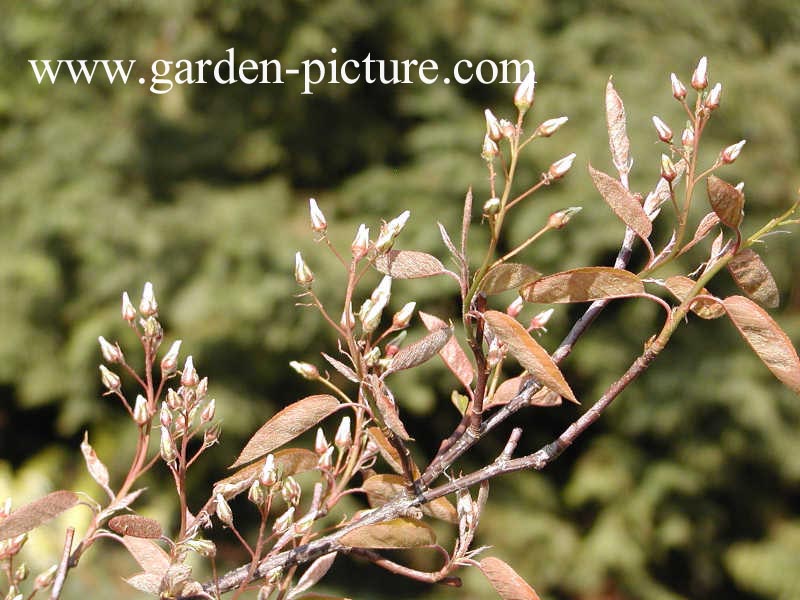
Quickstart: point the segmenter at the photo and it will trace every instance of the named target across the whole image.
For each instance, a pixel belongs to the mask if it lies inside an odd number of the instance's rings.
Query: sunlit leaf
[[[333,564],[337,555],[336,551],[322,556],[314,561],[306,570],[300,578],[295,586],[287,596],[287,600],[292,600],[296,598],[301,594],[308,590],[321,580],[329,570]]]
[[[526,264],[510,263],[502,263],[491,268],[486,274],[482,280],[480,286],[481,291],[489,295],[498,294],[508,290],[515,289],[526,283],[536,279],[542,274]]]
[[[379,507],[393,500],[406,491],[407,485],[403,477],[392,474],[379,474],[368,478],[362,485],[367,495],[368,501],[371,507]],[[450,501],[444,497],[440,497],[421,506],[422,514],[452,523],[458,523],[457,511]]]
[[[435,257],[424,252],[405,250],[392,250],[377,256],[374,263],[377,270],[396,279],[409,279],[430,277],[444,273],[446,269],[442,263]]]
[[[578,403],[574,394],[558,368],[545,349],[538,344],[518,321],[503,312],[489,310],[484,315],[485,320],[500,341],[507,345],[509,353],[516,358],[519,363],[539,381],[545,386],[573,402]]]
[[[162,578],[170,566],[170,559],[168,554],[152,540],[137,537],[127,536],[123,536],[122,540],[124,545],[135,560],[146,573],[152,574]]]
[[[455,336],[451,336],[445,345],[438,353],[448,368],[457,378],[465,388],[469,388],[474,377],[474,371],[471,362],[457,340]],[[434,331],[442,328],[447,327],[447,323],[435,316],[421,311],[418,312],[419,316],[423,323],[429,331]]]
[[[346,378],[351,381],[355,383],[360,383],[357,374],[348,366],[342,362],[334,358],[323,352],[322,355],[336,370]]]
[[[714,319],[725,315],[725,310],[719,302],[714,300],[701,298],[694,301],[691,306],[691,310],[700,317],[704,319]],[[689,294],[696,284],[691,278],[679,275],[675,275],[668,278],[665,282],[665,286],[676,298],[682,302],[687,298]],[[703,295],[710,295],[710,292],[703,287],[700,293]]]
[[[391,392],[382,381],[373,375],[368,375],[366,380],[373,396],[374,401],[384,425],[393,433],[402,440],[409,441],[413,439],[408,433],[399,415],[399,411],[393,396]]]
[[[617,170],[621,173],[627,173],[630,168],[630,143],[626,131],[626,117],[623,103],[609,78],[606,89],[605,100],[607,127],[612,158]]]
[[[395,549],[421,547],[434,544],[436,539],[433,529],[423,522],[407,518],[399,518],[390,521],[359,527],[341,537],[340,541],[343,545],[353,547],[381,549]]]
[[[286,407],[271,418],[255,433],[247,443],[239,456],[230,467],[234,468],[266,455],[316,425],[339,408],[339,401],[331,395],[316,395],[307,397]]]
[[[779,380],[796,393],[800,393],[800,359],[788,336],[771,317],[767,314],[765,310],[752,301],[742,296],[731,296],[723,300],[724,306],[730,318],[741,334],[757,355]]]
[[[153,596],[159,596],[161,591],[161,583],[163,576],[151,573],[139,573],[123,580],[137,590]]]
[[[494,393],[484,405],[484,409],[486,409],[504,405],[511,401],[519,392],[521,385],[529,376],[524,374],[506,380],[498,386]]]
[[[503,561],[494,557],[487,557],[479,562],[480,568],[500,597],[504,600],[540,600],[540,598],[531,586],[520,576],[516,572],[513,568]]]
[[[606,202],[617,216],[649,246],[648,239],[652,232],[652,223],[645,212],[643,207],[640,203],[619,181],[589,165],[589,171],[596,188]]]
[[[80,446],[88,470],[93,479],[113,498],[114,494],[109,487],[109,473],[107,468],[104,463],[100,460],[95,451],[88,441],[88,432],[85,432],[83,441]]]
[[[751,299],[768,308],[776,308],[779,304],[779,292],[775,281],[768,268],[757,253],[748,247],[738,251],[727,264],[728,269],[737,285]]]
[[[636,296],[644,293],[644,285],[636,275],[625,270],[608,267],[585,267],[562,272],[544,277],[522,288],[520,292],[525,301],[545,304],[554,303],[586,302],[595,300]]]
[[[108,522],[108,528],[120,535],[126,535],[141,538],[157,539],[161,537],[162,533],[162,528],[160,524],[157,520],[139,515],[128,514],[114,517]]]
[[[718,177],[712,175],[707,178],[707,189],[709,201],[712,208],[719,218],[722,223],[737,230],[743,219],[743,209],[745,200],[743,192]]]
[[[415,367],[425,362],[442,350],[445,345],[452,336],[453,332],[453,328],[448,326],[432,332],[418,341],[408,346],[401,348],[392,358],[387,371],[389,373],[407,369]]]
[[[400,474],[404,473],[400,456],[395,448],[391,444],[383,433],[379,427],[369,427],[367,433],[377,446],[381,455],[386,462],[396,473]],[[412,470],[415,477],[419,477],[419,471],[415,464],[412,463]]]
[[[703,217],[697,227],[694,235],[691,241],[682,248],[679,255],[688,251],[707,236],[710,231],[720,222],[719,218],[716,213],[712,211]]]
[[[71,491],[61,490],[53,492],[14,511],[0,523],[0,540],[15,537],[31,530],[51,520],[79,503],[79,496]]]

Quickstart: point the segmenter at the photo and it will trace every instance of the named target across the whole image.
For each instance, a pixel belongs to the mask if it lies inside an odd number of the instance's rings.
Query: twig
[[[68,527],[66,531],[64,545],[62,555],[53,584],[50,597],[50,600],[58,600],[62,590],[66,577],[69,566],[72,546],[75,531],[74,527]]]

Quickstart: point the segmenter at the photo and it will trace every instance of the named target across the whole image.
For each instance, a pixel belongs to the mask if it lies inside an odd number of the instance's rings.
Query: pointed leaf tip
[[[540,600],[540,598],[533,588],[510,566],[500,559],[493,557],[487,557],[479,562],[479,567],[500,597],[504,600]]]

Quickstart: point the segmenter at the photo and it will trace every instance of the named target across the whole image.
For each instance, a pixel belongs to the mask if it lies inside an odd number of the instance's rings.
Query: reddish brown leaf
[[[170,557],[165,551],[152,540],[129,536],[123,536],[122,541],[125,546],[135,560],[146,573],[155,575],[162,579],[170,566]]]
[[[393,433],[401,439],[405,441],[411,441],[413,438],[408,434],[400,417],[397,405],[391,392],[380,379],[373,375],[368,375],[365,380],[367,383],[384,424]]]
[[[752,301],[742,296],[732,296],[723,300],[724,306],[730,318],[741,334],[762,361],[780,381],[796,393],[800,394],[800,359],[788,336],[770,316],[759,306]]]
[[[545,387],[542,388],[533,395],[529,402],[529,406],[548,407],[557,406],[562,404],[562,398],[558,393]]]
[[[467,389],[470,386],[474,376],[473,367],[468,357],[459,344],[455,336],[451,336],[445,345],[438,353],[448,368]],[[429,331],[433,331],[449,326],[444,321],[433,315],[420,311],[419,316],[423,323]]]
[[[403,494],[408,489],[403,476],[391,474],[379,474],[368,478],[361,486],[366,492],[369,505],[374,508],[381,506]],[[457,510],[447,498],[441,497],[421,506],[423,514],[452,523],[458,523]]]
[[[503,561],[494,557],[487,557],[479,562],[480,568],[500,597],[504,600],[540,600],[540,598],[530,585],[520,576],[516,572],[513,568]]]
[[[377,270],[396,279],[409,279],[431,277],[445,272],[445,267],[437,258],[424,252],[403,250],[390,250],[389,252],[377,256],[374,263]]]
[[[360,383],[357,374],[347,365],[323,352],[322,355],[336,370],[346,378],[351,381],[355,383]]]
[[[665,286],[676,298],[682,302],[686,299],[696,283],[692,278],[676,275],[668,278],[665,282]],[[693,302],[691,309],[695,314],[704,319],[714,319],[724,315],[725,311],[720,302],[709,299],[700,299]],[[699,292],[703,295],[710,295],[710,292],[704,288]]]
[[[675,163],[676,177],[672,182],[672,185],[663,178],[659,178],[658,182],[654,188],[647,196],[643,204],[643,208],[649,219],[653,222],[658,215],[662,205],[671,199],[671,189],[674,189],[686,169],[686,163],[684,159],[681,159]]]
[[[707,236],[710,231],[720,222],[719,218],[715,212],[710,212],[703,217],[697,227],[693,239],[682,248],[679,254],[680,255],[688,251]]]
[[[406,347],[400,349],[393,357],[386,372],[390,373],[415,367],[425,362],[442,350],[442,349],[451,338],[453,333],[453,328],[448,326],[432,332],[428,335],[416,342]]]
[[[520,293],[526,301],[545,304],[554,303],[585,302],[603,299],[636,296],[644,293],[644,285],[635,274],[625,270],[608,267],[584,267],[546,276],[522,288]]]
[[[541,347],[537,341],[532,338],[521,324],[513,318],[502,312],[490,310],[484,313],[484,319],[501,342],[505,343],[509,351],[526,370],[545,386],[573,402],[578,403],[574,394],[558,368],[545,349]]]
[[[109,473],[107,468],[104,464],[98,457],[88,440],[88,431],[84,433],[84,438],[80,446],[81,451],[84,457],[87,468],[93,479],[113,498],[114,494],[109,487]]]
[[[125,536],[126,535],[139,538],[157,539],[161,537],[162,533],[162,529],[160,524],[157,520],[138,515],[129,515],[114,516],[108,523],[108,527],[117,534]]]
[[[707,189],[710,205],[719,218],[722,223],[737,230],[743,219],[743,209],[745,200],[743,192],[737,189],[732,185],[715,176],[712,175],[707,178]]]
[[[333,564],[337,555],[336,551],[322,556],[314,561],[305,571],[295,586],[287,596],[287,600],[292,600],[296,598],[301,594],[308,590],[321,580],[329,570]]]
[[[123,580],[128,584],[137,590],[154,596],[159,596],[161,591],[161,582],[163,578],[162,576],[150,573],[139,573]]]
[[[311,450],[299,448],[288,448],[274,453],[275,466],[278,472],[285,476],[292,475],[317,468],[319,457]],[[215,491],[219,490],[225,498],[229,499],[243,492],[248,490],[253,481],[260,475],[263,468],[263,461],[258,461],[244,467],[228,477],[216,482],[214,486]]]
[[[305,398],[288,406],[276,414],[261,427],[250,439],[239,456],[230,468],[234,468],[266,455],[309,429],[337,410],[340,405],[337,399],[330,395],[313,395]]]
[[[606,202],[617,216],[649,246],[648,239],[652,232],[652,224],[639,201],[617,180],[589,165],[589,171],[596,188]]]
[[[71,491],[62,490],[53,492],[14,511],[0,523],[0,540],[15,537],[32,530],[56,517],[79,502],[79,496]]]
[[[521,385],[529,376],[524,374],[506,380],[498,386],[491,398],[484,405],[484,409],[486,409],[504,405],[511,401],[518,393]]]
[[[433,529],[426,524],[419,521],[407,518],[399,518],[389,521],[357,528],[341,537],[340,541],[343,545],[353,547],[381,549],[397,549],[427,546],[434,544],[436,539]]]
[[[751,299],[769,308],[776,308],[779,304],[779,292],[775,281],[768,268],[757,253],[748,247],[738,251],[727,264],[728,269],[737,285]]]
[[[491,268],[486,274],[480,284],[480,290],[489,295],[498,294],[508,290],[515,289],[540,277],[542,274],[531,267],[524,264],[510,263],[502,263]]]
[[[381,430],[377,427],[369,427],[367,432],[377,446],[381,455],[388,465],[398,474],[403,474],[402,462],[399,455],[396,450],[391,444]],[[417,466],[412,463],[412,470],[415,477],[419,477],[419,470]]]
[[[628,173],[630,169],[630,143],[626,131],[626,117],[623,103],[610,79],[607,84],[605,98],[607,126],[611,153],[615,166],[620,173]]]

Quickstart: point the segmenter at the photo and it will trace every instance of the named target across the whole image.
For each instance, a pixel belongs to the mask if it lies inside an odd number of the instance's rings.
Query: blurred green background
[[[77,448],[84,429],[117,477],[127,468],[126,443],[133,439],[119,405],[99,396],[97,335],[119,340],[129,356],[136,356],[134,339],[118,315],[121,290],[138,299],[144,280],[154,282],[168,341],[179,337],[210,385],[224,423],[223,444],[198,466],[195,497],[201,502],[208,480],[219,478],[249,435],[277,408],[316,390],[287,369],[289,359],[321,363],[319,352],[336,349],[318,314],[295,306],[292,264],[294,250],[303,250],[324,300],[335,300],[344,280],[323,247],[314,245],[307,219],[307,198],[317,197],[331,224],[332,238],[346,247],[361,221],[373,227],[409,208],[413,216],[399,244],[446,257],[434,222],[456,231],[465,190],[472,184],[479,206],[488,194],[481,153],[484,107],[511,118],[513,85],[321,85],[305,97],[296,78],[282,85],[193,85],[157,97],[138,85],[36,84],[27,60],[68,58],[173,59],[221,59],[231,46],[239,58],[278,58],[288,67],[308,58],[356,58],[435,59],[444,71],[461,59],[533,59],[539,80],[530,124],[565,114],[571,120],[555,137],[535,143],[522,161],[520,183],[535,182],[551,162],[572,151],[579,156],[567,179],[535,196],[509,220],[509,240],[519,242],[535,231],[550,212],[568,205],[585,208],[564,231],[547,236],[523,257],[544,272],[611,261],[623,230],[591,186],[586,163],[611,171],[602,105],[604,85],[610,74],[625,103],[635,162],[631,187],[645,193],[657,182],[660,151],[649,117],[657,113],[679,133],[686,120],[669,89],[671,70],[688,83],[699,56],[708,55],[712,82],[723,81],[722,103],[706,134],[707,161],[728,144],[747,138],[742,157],[720,174],[730,182],[745,181],[749,232],[790,204],[800,181],[800,4],[792,0],[643,2],[636,0],[490,0],[417,2],[141,0],[82,1],[0,0],[0,496],[13,495],[17,505],[63,486],[100,493],[86,475]],[[546,472],[519,474],[496,481],[478,542],[515,566],[546,599],[800,598],[800,399],[780,385],[749,351],[728,322],[691,320],[646,375],[627,391],[600,422]],[[563,367],[585,406],[624,370],[662,319],[657,306],[635,301],[614,305]],[[458,418],[448,398],[456,382],[436,363],[398,377],[396,393],[424,457]],[[360,598],[492,598],[493,593],[477,572],[468,572],[463,590],[416,585],[346,558],[338,560],[326,588]],[[762,252],[782,291],[782,307],[773,313],[797,346],[800,339],[800,237],[775,235]],[[97,549],[68,582],[65,599],[101,589],[137,597],[119,578],[135,572],[133,560]],[[395,283],[391,307],[416,299],[420,308],[445,317],[455,309],[456,291],[449,281]],[[513,424],[526,426],[522,451],[549,441],[580,413],[572,406],[522,413]],[[170,495],[162,472],[142,504],[144,514],[169,515]],[[46,568],[58,554],[61,538],[41,535],[32,539],[31,565]],[[553,349],[580,310],[558,308],[543,343]],[[465,470],[493,457],[504,442],[505,428],[463,462]],[[688,272],[706,255],[708,243],[680,266]],[[722,275],[712,291],[730,294],[733,285]],[[656,230],[662,245],[671,232],[665,220]],[[474,248],[483,236],[475,220]]]

